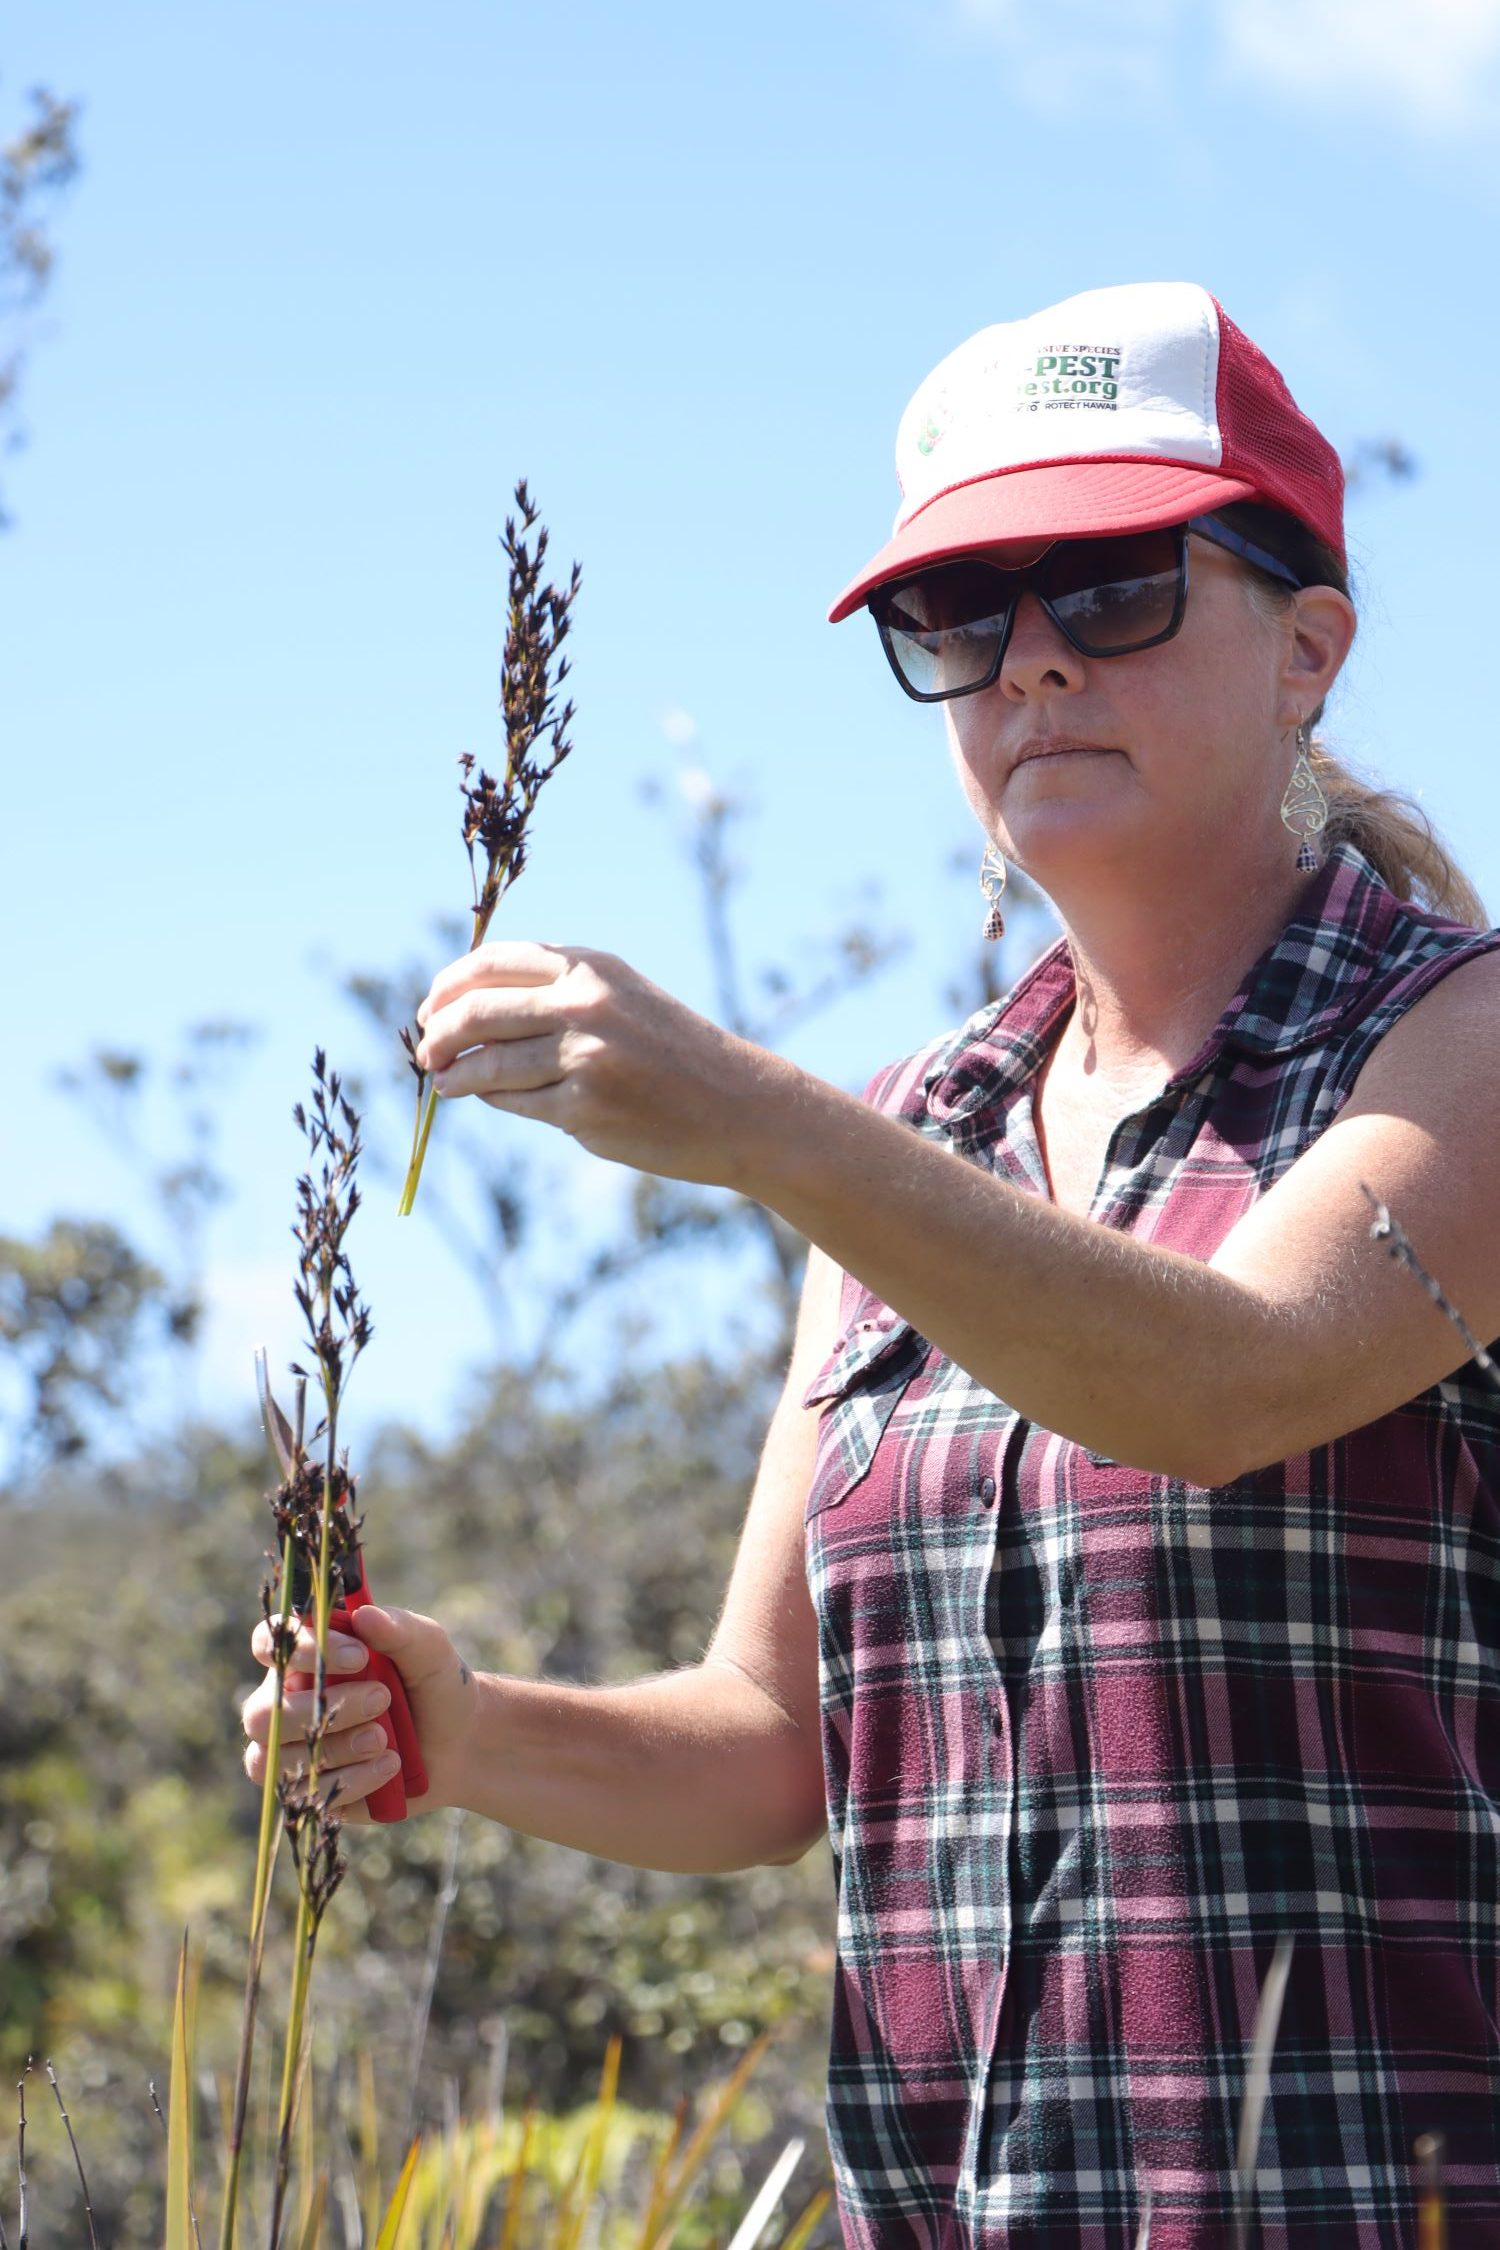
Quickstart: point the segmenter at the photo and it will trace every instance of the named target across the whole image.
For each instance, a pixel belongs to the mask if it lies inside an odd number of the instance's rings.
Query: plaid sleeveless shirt
[[[1120,1465],[1022,1419],[846,1276],[839,1344],[806,1393],[823,1414],[806,1527],[808,1580],[819,1622],[822,1728],[839,1912],[827,2118],[845,2233],[852,2249],[1130,2250],[1149,2189],[1152,2250],[1227,2245],[1238,2112],[1259,1988],[1281,1932],[1296,1941],[1259,2151],[1256,2241],[1283,2250],[1412,2243],[1415,2135],[1446,2135],[1452,2244],[1500,2242],[1500,1398],[1471,1363],[1391,1415],[1213,1491]],[[1090,1216],[1097,1223],[1208,1260],[1234,1223],[1338,1114],[1372,1048],[1408,1007],[1456,966],[1500,942],[1400,903],[1357,850],[1339,846],[1192,1062],[1115,1129]],[[867,1099],[1029,1194],[1049,1193],[1033,1119],[1034,1077],[1075,995],[1070,958],[1060,939],[1001,1002],[872,1082]]]

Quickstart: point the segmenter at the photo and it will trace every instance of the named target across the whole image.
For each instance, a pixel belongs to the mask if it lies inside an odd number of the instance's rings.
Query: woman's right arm
[[[392,1656],[405,1679],[434,1791],[415,1808],[456,1803],[525,1833],[629,1864],[680,1872],[715,1872],[800,1858],[823,1830],[825,1817],[818,1707],[816,1627],[803,1572],[803,1519],[816,1448],[817,1417],[799,1402],[832,1346],[838,1318],[839,1269],[812,1251],[787,1381],[768,1433],[719,1623],[699,1664],[620,1686],[587,1687],[466,1672],[439,1625],[398,1611],[370,1616],[363,1637]],[[269,1718],[267,1685],[245,1708],[248,1771],[258,1779]],[[342,1818],[383,1775],[352,1760],[343,1765]],[[285,1726],[292,1764],[305,1717],[305,1700],[288,1691]],[[335,1721],[361,1694],[356,1684],[334,1691]],[[337,1730],[330,1732],[324,1758],[340,1758]]]

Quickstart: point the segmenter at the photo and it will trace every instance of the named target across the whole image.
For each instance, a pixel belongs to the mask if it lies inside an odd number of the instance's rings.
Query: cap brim
[[[879,585],[958,554],[1021,541],[1113,534],[1159,528],[1236,501],[1258,497],[1256,486],[1206,470],[1158,460],[1093,459],[1043,464],[998,473],[949,490],[933,499],[873,558],[829,610],[829,622],[839,622],[861,606]]]

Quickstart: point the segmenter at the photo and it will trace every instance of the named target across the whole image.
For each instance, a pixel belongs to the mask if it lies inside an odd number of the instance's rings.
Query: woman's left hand
[[[423,1032],[416,1059],[434,1074],[441,1097],[475,1094],[492,1107],[557,1125],[597,1155],[658,1175],[736,1187],[745,1177],[747,1153],[771,1108],[785,1099],[792,1066],[716,1026],[607,953],[524,942],[490,942],[461,957],[438,974],[416,1018]]]

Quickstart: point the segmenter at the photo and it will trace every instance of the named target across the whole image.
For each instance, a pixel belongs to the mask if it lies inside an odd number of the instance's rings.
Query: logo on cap
[[[1047,409],[1080,407],[1113,410],[1120,393],[1118,374],[1124,355],[1120,346],[1058,345],[1041,348],[1022,387],[1022,396],[1031,412]]]

